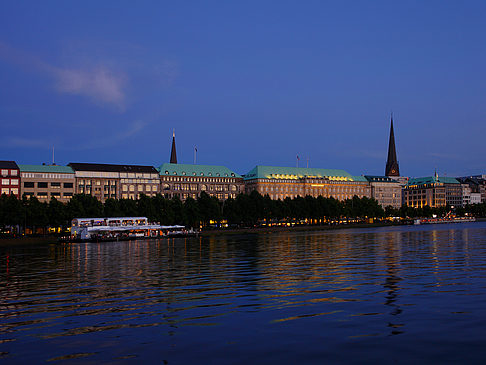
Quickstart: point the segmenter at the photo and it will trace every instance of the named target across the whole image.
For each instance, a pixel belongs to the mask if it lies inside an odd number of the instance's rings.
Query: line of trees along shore
[[[213,222],[220,222],[225,219],[229,225],[241,227],[251,227],[262,221],[305,221],[315,224],[323,224],[329,221],[344,218],[352,218],[363,219],[368,218],[401,217],[406,218],[440,216],[450,211],[450,207],[431,208],[427,206],[423,208],[415,208],[404,206],[399,209],[388,207],[384,210],[375,199],[356,197],[342,201],[330,198],[308,196],[282,200],[272,200],[268,195],[263,196],[256,192],[238,195],[235,199],[229,199],[223,202],[203,192],[197,199],[189,198],[183,202],[177,197],[169,199],[159,195],[153,197],[143,196],[138,200],[124,199],[108,199],[103,203],[94,197],[78,193],[67,203],[63,203],[53,198],[48,202],[41,202],[34,197],[18,199],[13,196],[1,195],[0,200],[0,228],[10,227],[27,228],[33,232],[50,227],[69,227],[72,219],[78,217],[99,217],[146,216],[152,222],[168,225],[183,224],[189,227],[209,226]],[[455,209],[458,215],[469,214],[480,217],[486,216],[486,203]]]

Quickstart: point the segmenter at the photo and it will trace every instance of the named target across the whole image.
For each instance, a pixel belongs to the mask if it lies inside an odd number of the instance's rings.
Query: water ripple
[[[0,258],[4,258],[0,265],[0,357],[13,363],[68,362],[160,363],[162,358],[167,363],[269,363],[375,362],[377,358],[392,359],[399,353],[404,362],[446,362],[462,352],[464,362],[482,360],[486,352],[479,344],[485,341],[486,310],[481,304],[486,298],[486,223],[433,227],[407,227],[321,232],[295,232],[214,237],[182,240],[162,240],[89,244],[77,244],[0,247]]]

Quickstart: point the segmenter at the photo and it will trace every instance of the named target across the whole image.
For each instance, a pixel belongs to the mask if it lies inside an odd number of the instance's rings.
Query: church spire
[[[177,164],[177,156],[176,152],[175,137],[175,130],[173,130],[172,148],[171,149],[170,163],[175,164]]]
[[[389,140],[388,155],[385,171],[385,176],[400,176],[399,171],[399,167],[396,154],[395,139],[394,135],[393,120],[393,114],[391,117],[391,123]]]

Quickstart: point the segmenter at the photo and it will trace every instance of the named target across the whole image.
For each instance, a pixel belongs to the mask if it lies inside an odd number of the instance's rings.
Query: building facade
[[[365,177],[370,184],[371,192],[371,197],[377,200],[380,205],[384,208],[391,206],[392,208],[399,209],[402,204],[402,186],[400,182],[392,178],[385,176],[374,176],[366,175]]]
[[[98,164],[84,163],[70,163],[69,166],[74,170],[76,179],[76,193],[90,195],[94,196],[103,202],[108,198],[123,199],[139,199],[142,194],[149,196],[155,196],[160,190],[160,181],[158,171],[152,166],[128,165]]]
[[[477,175],[473,176],[461,177],[457,179],[462,183],[460,184],[467,184],[471,190],[472,195],[473,194],[479,194],[480,196],[481,203],[485,203],[486,201],[486,175]]]
[[[354,196],[363,197],[371,197],[371,191],[369,182],[364,176],[353,176],[343,170],[310,168],[263,166],[258,165],[250,171],[244,176],[246,194],[256,191],[263,195],[269,195],[270,198],[275,200],[280,199],[310,196],[316,197],[320,196],[327,197],[331,197],[341,200],[350,199]]]
[[[449,205],[452,207],[459,207],[463,205],[462,198],[462,188],[460,183],[457,179],[449,177],[441,177],[437,176],[410,179],[407,186],[403,189],[404,203],[415,208],[420,208],[425,206],[438,207]]]
[[[473,191],[470,185],[465,183],[461,183],[462,193],[462,206],[464,207],[468,205],[476,204],[480,204],[481,202],[481,194],[478,192],[473,192]]]
[[[21,189],[22,196],[31,197],[35,197],[40,201],[49,201],[52,197],[62,202],[66,202],[70,200],[74,194],[75,188],[75,175],[73,170],[70,166],[47,165],[19,165],[22,182]]]
[[[234,198],[239,194],[244,192],[244,184],[242,176],[223,166],[204,165],[165,163],[158,168],[160,176],[160,193],[166,198],[179,197],[182,201],[190,197],[196,199],[204,190],[209,196],[214,196],[221,200],[225,200],[229,198]]]
[[[444,184],[446,195],[446,205],[449,205],[454,208],[463,206],[463,194],[461,184],[456,178],[450,177],[439,177],[439,181],[443,182]]]
[[[18,166],[15,161],[0,161],[0,177],[1,181],[0,190],[0,194],[11,195],[15,195],[18,199],[20,196],[20,171]]]

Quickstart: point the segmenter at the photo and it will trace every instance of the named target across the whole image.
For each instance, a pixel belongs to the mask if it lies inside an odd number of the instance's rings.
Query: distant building
[[[403,191],[404,197],[404,203],[413,207],[423,207],[427,205],[431,207],[437,207],[449,205],[456,207],[462,206],[462,188],[460,183],[457,179],[449,177],[441,177],[435,176],[410,179],[407,186],[406,185]]]
[[[396,153],[395,139],[394,134],[393,121],[393,117],[391,117],[391,122],[389,139],[388,154],[385,170],[385,176],[396,176],[396,177],[400,176],[399,170],[399,166]]]
[[[18,166],[15,161],[3,161],[3,159],[0,163],[0,176],[1,182],[0,189],[0,194],[13,195],[19,198],[20,196],[20,171]]]
[[[365,175],[365,178],[369,181],[371,188],[371,197],[377,200],[380,205],[384,208],[390,206],[396,209],[400,208],[402,204],[402,188],[401,183],[390,177],[382,176],[375,176]]]
[[[91,195],[104,202],[107,198],[139,199],[142,193],[148,196],[154,196],[159,192],[160,181],[158,171],[152,166],[128,165],[98,164],[86,163],[70,163],[69,166],[75,171],[76,183],[76,193]]]
[[[250,171],[244,176],[246,192],[256,191],[263,195],[269,195],[271,199],[276,199],[294,198],[299,196],[304,197],[308,195],[315,197],[321,196],[326,197],[333,197],[339,200],[351,199],[355,195],[359,197],[371,197],[371,193],[370,186],[367,179],[362,176],[353,176],[343,170],[329,169],[264,166],[258,165]]]
[[[204,191],[211,196],[214,196],[221,200],[230,198],[234,198],[239,194],[244,192],[244,185],[242,176],[223,166],[203,165],[186,164],[164,163],[158,168],[160,175],[161,186],[160,187],[161,194],[167,198],[178,197],[183,201],[189,197],[196,198]]]
[[[75,175],[73,170],[70,166],[47,165],[19,165],[22,180],[21,192],[22,196],[31,197],[35,197],[40,201],[49,201],[52,197],[62,202],[68,202],[72,197],[75,190]]]
[[[480,204],[481,202],[481,194],[478,192],[473,192],[471,187],[469,184],[463,183],[461,184],[462,192],[462,206],[464,207],[468,205],[476,204]]]
[[[486,201],[486,175],[474,175],[476,176],[471,176],[461,177],[457,179],[462,183],[460,184],[466,184],[470,187],[472,195],[473,194],[478,194],[480,195],[481,203],[485,203]]]

